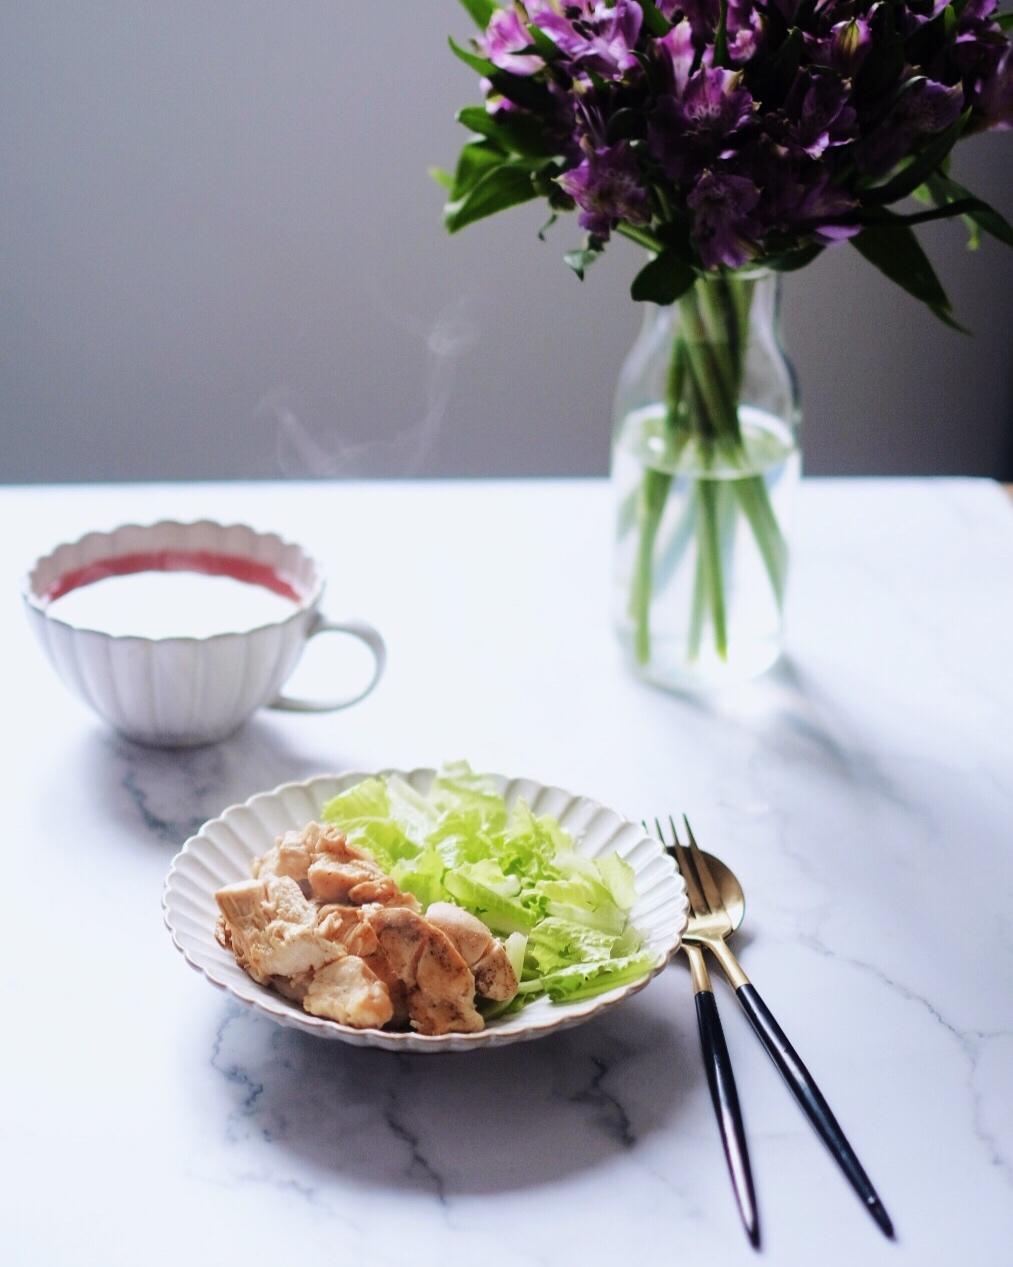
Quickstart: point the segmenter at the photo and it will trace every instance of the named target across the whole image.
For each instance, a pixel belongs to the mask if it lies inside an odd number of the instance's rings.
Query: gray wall
[[[581,288],[558,258],[576,239],[576,225],[558,225],[547,246],[536,241],[541,210],[525,207],[447,240],[439,223],[440,192],[426,177],[428,163],[451,163],[460,135],[453,109],[477,97],[471,75],[446,52],[445,35],[470,29],[455,0],[354,4],[347,0],[109,0],[98,2],[4,4],[0,20],[0,481],[341,474],[597,473],[606,470],[611,388],[639,316],[625,296],[637,254],[620,242]],[[810,472],[1013,472],[1009,331],[1013,322],[1013,255],[989,241],[969,257],[954,226],[934,226],[925,238],[972,340],[947,332],[843,247],[786,284],[787,339],[802,378]],[[1010,213],[1009,134],[967,142],[956,166],[959,177]]]

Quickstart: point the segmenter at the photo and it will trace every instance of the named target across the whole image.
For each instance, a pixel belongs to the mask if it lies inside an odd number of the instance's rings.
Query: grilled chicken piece
[[[226,928],[226,936],[239,964],[258,982],[265,983],[273,976],[292,977],[314,970],[336,957],[336,946],[315,928],[316,908],[305,897],[295,880],[290,877],[269,876],[227,886],[215,894]]]
[[[253,863],[253,872],[256,877],[288,876],[298,882],[304,894],[325,902],[350,903],[360,905],[370,902],[404,905],[417,910],[419,905],[412,895],[402,893],[394,881],[388,877],[364,851],[349,843],[343,833],[334,826],[312,822],[299,831],[290,831],[277,838],[275,845]]]
[[[425,914],[427,921],[444,932],[449,938],[473,972],[478,994],[491,1000],[508,1001],[516,995],[518,987],[517,976],[507,956],[503,945],[476,916],[450,903],[437,902],[430,905]]]
[[[309,1013],[358,1028],[378,1028],[390,1021],[394,1013],[389,990],[362,959],[354,955],[344,954],[340,957],[314,971],[302,1000],[302,1006]]]
[[[375,932],[364,919],[360,908],[352,906],[327,905],[320,908],[317,915],[317,928],[325,937],[341,946],[349,953],[364,958],[376,954],[378,950],[378,942]]]
[[[376,953],[363,957],[366,964],[387,988],[393,1009],[392,1021],[395,1026],[406,1027],[411,1019],[408,1004],[408,988],[393,969],[383,952],[378,948]]]
[[[375,863],[365,859],[343,861],[331,856],[318,857],[309,868],[308,877],[312,893],[318,900],[328,903],[352,903],[359,905],[369,902],[385,902],[399,893],[397,886]]]
[[[275,845],[262,856],[253,860],[252,870],[255,877],[262,878],[269,876],[287,876],[295,880],[306,893],[307,891],[307,872],[316,855],[316,851],[307,838],[306,828],[302,832],[289,831],[277,838]]]
[[[475,980],[469,967],[446,934],[415,912],[405,907],[386,907],[372,906],[363,914],[377,936],[380,949],[391,970],[407,988],[407,1004],[412,1027],[424,1034],[441,1034],[449,1032],[473,1032],[482,1029],[484,1022],[474,1006]]]
[[[277,838],[274,846],[259,858],[254,860],[252,869],[255,876],[287,875],[296,880],[307,893],[307,877],[310,866],[322,855],[331,855],[347,861],[350,857],[364,857],[362,852],[349,845],[343,833],[335,827],[311,821],[301,830],[289,830]]]

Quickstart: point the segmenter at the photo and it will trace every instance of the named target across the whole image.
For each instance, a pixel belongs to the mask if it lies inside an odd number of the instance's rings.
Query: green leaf
[[[558,214],[553,212],[545,223],[537,230],[537,235],[540,241],[546,241],[546,234],[552,228],[559,218]]]
[[[429,177],[450,192],[453,188],[454,182],[453,174],[444,169],[432,165],[428,170]]]
[[[640,5],[643,15],[643,23],[649,33],[657,37],[664,36],[672,29],[673,23],[663,15],[652,0],[640,0]]]
[[[453,233],[472,223],[510,207],[533,199],[536,195],[530,171],[525,167],[504,164],[487,171],[464,197],[448,203],[444,212],[444,221],[449,232]]]
[[[934,201],[940,206],[959,201],[969,200],[974,204],[972,208],[961,212],[974,224],[1007,245],[1013,246],[1013,226],[998,212],[988,204],[972,195],[967,189],[951,179],[936,172],[926,182]]]
[[[970,106],[950,126],[931,140],[923,151],[889,181],[864,191],[862,199],[866,204],[886,205],[912,194],[943,161],[961,135],[970,117]]]
[[[913,225],[959,216],[969,217],[981,208],[988,208],[986,204],[973,196],[969,195],[950,203],[939,203],[932,209],[920,212],[891,214],[880,208],[870,208],[861,214],[862,223],[875,224],[891,224],[898,223]],[[1004,224],[998,213],[993,213]]]
[[[665,249],[640,270],[630,287],[633,300],[666,305],[673,303],[695,283],[696,275],[690,265],[672,249]]]
[[[606,140],[610,145],[620,140],[643,134],[643,117],[641,112],[627,107],[618,110],[611,114],[606,125]]]
[[[897,218],[893,223],[868,227],[850,241],[852,246],[889,279],[929,306],[937,317],[951,327],[962,329],[952,317],[948,298],[929,260],[911,229]]]
[[[458,0],[471,16],[477,25],[484,31],[490,20],[497,7],[495,0]]]
[[[803,45],[802,32],[796,27],[791,27],[771,63],[770,72],[773,84],[772,91],[778,99],[783,99],[787,94],[796,76],[800,62]]]
[[[721,67],[727,67],[729,63],[727,43],[727,18],[728,0],[719,0],[719,17],[714,42],[713,60],[715,65]]]
[[[502,165],[506,160],[506,154],[493,142],[487,139],[477,139],[469,142],[463,147],[460,153],[454,175],[450,201],[459,200],[469,192],[487,171]]]
[[[494,90],[508,100],[525,109],[550,115],[554,105],[550,92],[544,84],[533,78],[514,75],[494,67],[487,75]]]
[[[459,46],[452,37],[448,37],[448,43],[453,53],[465,64],[482,76],[491,78],[497,71],[497,67],[490,61]]]
[[[756,263],[776,271],[785,272],[795,271],[811,263],[824,249],[822,244],[814,243],[801,248],[765,257]]]
[[[602,253],[601,247],[590,242],[584,247],[566,252],[563,257],[565,263],[576,275],[580,281],[584,280],[586,271]]]
[[[505,150],[524,156],[537,157],[548,157],[557,152],[558,146],[551,138],[547,137],[540,122],[536,117],[507,111],[491,114],[482,106],[468,106],[458,111],[456,120],[471,130],[495,141]]]
[[[460,109],[455,116],[456,120],[471,131],[487,136],[492,136],[495,122],[484,106],[468,106]]]
[[[1002,31],[1006,32],[1013,29],[1013,12],[1000,14],[995,16],[994,19]]]
[[[561,57],[561,51],[549,35],[533,24],[529,24],[526,28],[532,41],[531,47],[520,51],[527,53],[535,53],[548,63]]]

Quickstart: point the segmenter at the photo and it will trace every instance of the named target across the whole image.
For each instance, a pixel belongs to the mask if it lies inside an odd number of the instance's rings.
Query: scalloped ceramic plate
[[[573,837],[577,851],[590,859],[614,850],[634,867],[638,897],[630,916],[650,949],[658,953],[658,966],[639,980],[586,1000],[563,1005],[539,998],[517,1014],[491,1023],[479,1033],[433,1036],[373,1029],[357,1029],[313,1016],[252,980],[214,938],[217,909],[213,895],[219,887],[249,877],[251,859],[271,847],[276,835],[317,818],[325,801],[370,775],[356,772],[286,784],[229,808],[188,840],[172,863],[162,896],[165,920],[175,944],[189,964],[236,999],[277,1022],[325,1038],[391,1050],[429,1052],[499,1046],[535,1038],[582,1023],[642,989],[676,954],[687,919],[687,900],[683,879],[657,840],[615,812],[590,799],[530,780],[491,776],[508,803],[523,797],[536,813],[553,815]],[[427,792],[435,773],[431,768],[398,773],[420,792]]]

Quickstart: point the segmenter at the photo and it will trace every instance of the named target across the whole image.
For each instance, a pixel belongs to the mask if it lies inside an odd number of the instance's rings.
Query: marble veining
[[[766,680],[702,703],[659,694],[626,677],[607,626],[610,493],[601,482],[219,486],[2,491],[19,531],[0,542],[9,606],[10,701],[18,732],[6,759],[9,821],[5,876],[17,898],[5,910],[3,1090],[1,1212],[10,1262],[27,1267],[178,1267],[178,1263],[340,1261],[415,1267],[522,1267],[711,1259],[729,1267],[755,1262],[736,1219],[702,1068],[688,975],[678,962],[640,994],[592,1023],[525,1046],[435,1058],[344,1047],[276,1026],[228,1000],[185,967],[162,928],[158,900],[170,856],[199,824],[252,793],[326,770],[434,763],[450,756],[583,790],[635,818],[688,810],[698,836],[735,867],[747,891],[747,920],[737,942],[746,968],[817,1077],[883,1196],[899,1230],[895,1245],[881,1239],[790,1100],[727,989],[716,986],[752,1148],[767,1260],[779,1267],[947,1267],[964,1260],[1003,1262],[1013,1241],[1013,858],[1008,846],[1013,788],[1013,585],[1013,510],[983,481],[804,482],[789,611],[789,657]],[[374,697],[346,714],[309,718],[260,714],[229,742],[174,754],[137,746],[106,731],[52,675],[15,606],[19,570],[58,539],[130,519],[205,514],[242,520],[304,542],[332,574],[325,610],[371,618],[390,642],[389,673]],[[310,693],[343,670],[338,646],[319,647],[297,689]],[[334,526],[336,504],[347,521],[371,526],[352,546]]]

